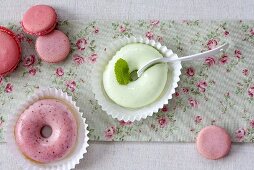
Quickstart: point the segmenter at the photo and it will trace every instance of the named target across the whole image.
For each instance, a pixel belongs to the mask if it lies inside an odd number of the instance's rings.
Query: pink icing
[[[17,144],[24,155],[33,160],[42,163],[47,163],[59,160],[63,158],[70,153],[75,145],[77,138],[77,124],[74,116],[65,104],[58,100],[54,99],[44,99],[36,102],[23,112],[19,118],[16,124],[15,131],[16,140]],[[52,134],[48,138],[44,138],[41,134],[41,129],[46,125],[52,127]]]

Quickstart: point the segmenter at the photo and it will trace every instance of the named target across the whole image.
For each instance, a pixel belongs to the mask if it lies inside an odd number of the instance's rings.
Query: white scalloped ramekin
[[[131,43],[141,43],[149,45],[155,48],[165,57],[171,57],[178,58],[178,56],[165,46],[162,46],[160,43],[153,40],[131,37],[133,38],[126,38],[121,39],[114,42],[106,50],[99,53],[99,58],[93,69],[92,85],[92,89],[96,99],[98,103],[107,114],[112,116],[113,118],[117,118],[118,120],[131,121],[139,120],[144,119],[148,116],[152,116],[154,112],[158,112],[163,106],[163,105],[168,104],[168,100],[172,98],[172,96],[175,92],[175,88],[179,85],[177,84],[180,79],[181,70],[182,66],[180,60],[179,62],[169,63],[168,66],[169,69],[167,81],[164,89],[161,95],[157,100],[150,104],[141,108],[133,109],[127,108],[120,106],[111,100],[107,95],[104,89],[103,84],[103,73],[107,64],[121,47]]]
[[[40,169],[47,170],[64,170],[71,169],[75,168],[75,164],[79,164],[79,160],[83,158],[83,154],[87,152],[88,142],[89,139],[88,136],[89,131],[87,130],[88,126],[85,122],[87,120],[81,116],[84,114],[79,111],[79,107],[76,106],[76,102],[73,101],[71,96],[67,96],[69,95],[55,88],[48,88],[43,90],[40,90],[32,96],[23,104],[19,108],[15,114],[11,114],[7,123],[6,137],[5,138],[9,149],[13,156],[21,165],[23,169],[30,170]],[[62,159],[58,161],[50,163],[45,164],[41,163],[37,163],[26,157],[20,150],[16,143],[15,138],[15,134],[14,132],[16,123],[20,115],[31,105],[37,101],[46,98],[54,98],[60,100],[67,105],[73,109],[74,115],[77,121],[78,129],[78,133],[76,145],[71,153]]]

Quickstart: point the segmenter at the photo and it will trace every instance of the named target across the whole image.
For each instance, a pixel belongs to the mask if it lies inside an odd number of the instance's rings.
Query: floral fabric
[[[71,52],[64,62],[57,64],[49,64],[40,60],[34,49],[35,38],[24,33],[18,23],[0,24],[8,27],[17,33],[18,38],[22,45],[22,60],[15,72],[6,77],[0,77],[0,141],[4,142],[3,134],[8,115],[14,114],[19,105],[23,102],[38,89],[48,87],[54,87],[59,88],[71,95],[87,118],[89,127],[91,140],[100,141],[161,141],[184,142],[193,142],[198,132],[204,127],[212,124],[221,126],[227,129],[235,142],[254,142],[254,43],[254,22],[248,21],[161,21],[157,20],[145,21],[62,21],[58,22],[58,28],[67,34],[71,42]],[[93,76],[93,66],[99,57],[103,57],[104,53],[111,42],[125,36],[141,36],[158,41],[172,50],[180,56],[184,56],[212,49],[224,42],[228,42],[230,46],[226,52],[197,61],[183,63],[181,79],[172,100],[153,116],[138,122],[127,122],[115,120],[102,111],[93,97],[90,83]]]

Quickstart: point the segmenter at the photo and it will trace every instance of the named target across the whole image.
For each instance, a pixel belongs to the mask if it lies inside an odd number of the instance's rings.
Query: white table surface
[[[211,19],[215,20],[230,19],[228,20],[241,19],[245,19],[249,20],[254,19],[254,0],[191,0],[115,0],[81,0],[77,1],[71,0],[43,0],[39,1],[33,0],[25,0],[21,1],[15,0],[0,0],[0,20],[11,21],[20,21],[25,10],[35,4],[48,4],[54,6],[57,10],[59,16],[63,19],[82,19],[86,20],[99,19],[105,19],[109,20],[113,19],[124,20],[149,19],[203,19],[207,20]],[[87,155],[75,169],[101,170],[128,169],[150,170],[188,169],[199,170],[221,169],[225,170],[230,169],[238,169],[249,170],[254,169],[254,144],[233,144],[231,152],[226,158],[216,161],[206,160],[197,153],[194,143],[158,143],[136,142],[90,142]],[[6,144],[0,144],[0,170],[16,170],[20,169],[18,162],[15,162],[8,150]]]

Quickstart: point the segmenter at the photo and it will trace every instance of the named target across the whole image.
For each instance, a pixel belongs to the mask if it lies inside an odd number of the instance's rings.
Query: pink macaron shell
[[[19,43],[15,37],[15,34],[10,30],[4,27],[1,27],[0,25],[0,76],[4,76],[12,72],[17,66],[21,58],[21,49]]]
[[[230,136],[225,129],[222,128],[217,126],[212,125],[204,128],[200,131],[197,137],[196,143],[197,149],[201,155],[202,155],[208,159],[216,160],[224,157],[228,154],[231,148],[231,140]]]
[[[51,63],[56,63],[64,60],[68,55],[70,51],[70,43],[68,37],[62,32],[58,30],[55,30],[49,34],[43,36],[39,36],[36,41],[36,46],[35,44],[36,50],[39,56],[43,61]]]
[[[23,29],[26,33],[39,36],[42,35],[48,34],[50,32],[55,28],[57,20],[57,15],[54,9],[51,7],[47,5],[36,5],[27,10],[23,17],[22,24]]]

